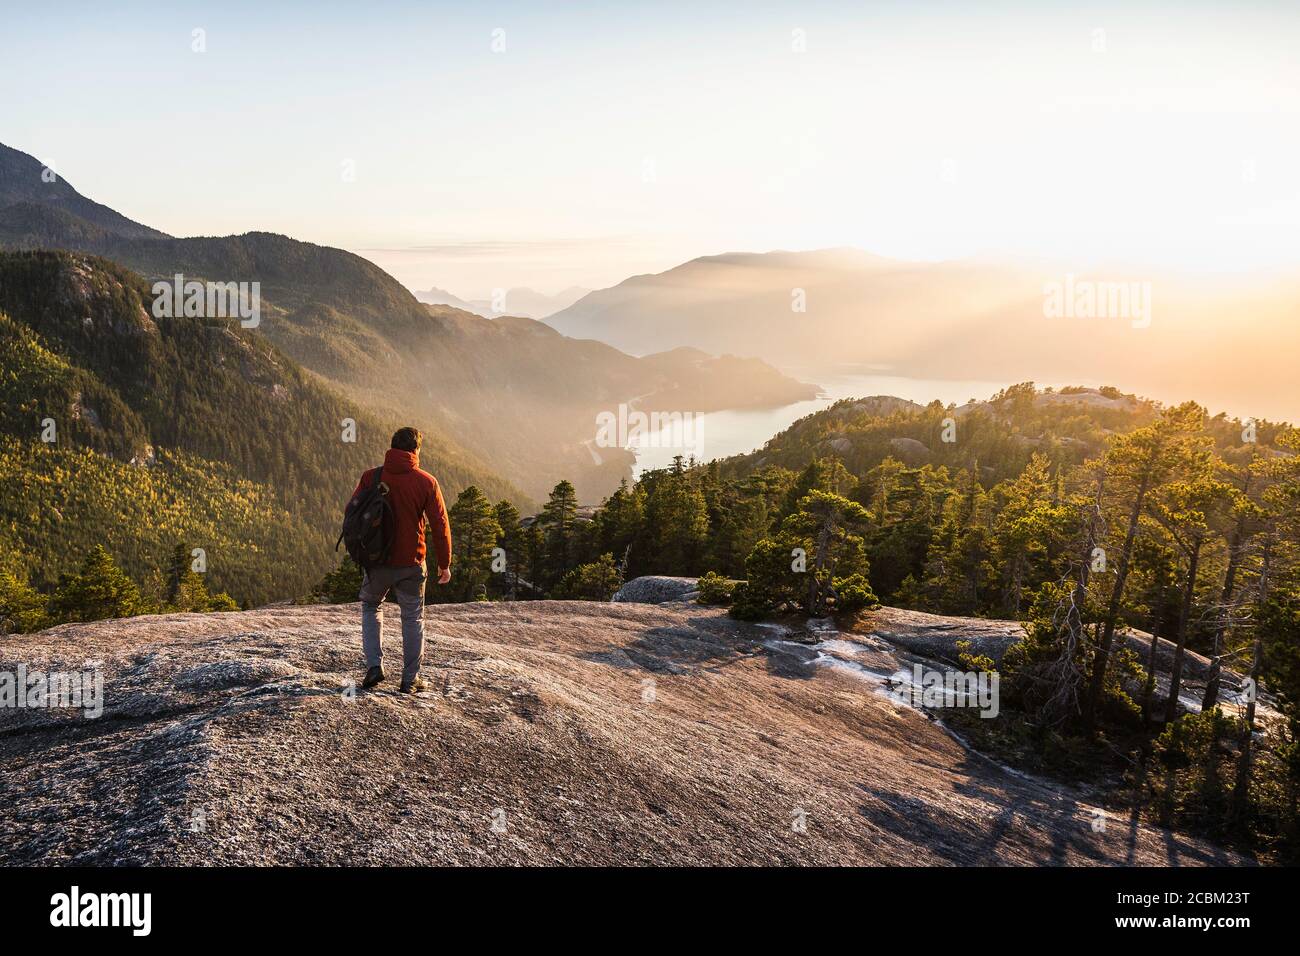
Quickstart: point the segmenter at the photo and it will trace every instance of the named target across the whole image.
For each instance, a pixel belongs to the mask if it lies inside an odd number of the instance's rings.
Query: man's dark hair
[[[412,452],[417,452],[420,448],[422,437],[418,429],[411,427],[404,427],[397,430],[392,437],[391,448]]]

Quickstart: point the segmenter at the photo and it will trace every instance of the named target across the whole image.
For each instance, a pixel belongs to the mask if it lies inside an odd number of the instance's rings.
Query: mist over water
[[[1012,382],[912,378],[888,374],[888,370],[876,369],[860,365],[842,365],[818,368],[792,366],[780,368],[786,374],[821,387],[823,393],[818,398],[771,408],[727,410],[700,414],[697,419],[698,440],[693,448],[674,447],[667,435],[669,429],[638,435],[631,445],[637,456],[633,474],[638,477],[645,471],[668,466],[676,455],[694,455],[704,461],[747,453],[762,447],[767,441],[799,419],[829,406],[842,399],[886,395],[906,399],[924,405],[936,399],[944,403],[963,404],[971,399],[985,400]]]

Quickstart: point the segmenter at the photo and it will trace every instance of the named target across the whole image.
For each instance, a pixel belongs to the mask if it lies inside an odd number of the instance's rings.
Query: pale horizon
[[[75,27],[54,31],[36,9],[7,12],[0,75],[12,88],[39,87],[44,96],[10,103],[1,140],[50,163],[82,193],[154,227],[179,236],[269,231],[360,252],[413,288],[439,287],[469,299],[498,288],[600,288],[711,253],[852,246],[907,261],[1040,256],[1084,269],[1101,258],[1140,268],[1227,272],[1286,269],[1300,262],[1300,123],[1300,10],[1281,3],[1228,12],[1204,3],[1099,4],[1082,13],[1051,5],[1005,2],[936,19],[916,5],[754,5],[741,23],[721,4],[663,4],[650,11],[577,4],[546,12],[515,4],[461,10],[393,2],[365,22],[334,4],[292,13],[240,1],[217,8],[131,4],[149,17],[126,18],[93,4],[79,4]],[[57,125],[40,103],[60,103]]]
[[[1070,260],[1024,256],[979,254],[929,259],[888,256],[869,248],[842,245],[801,248],[779,247],[758,249],[722,248],[690,254],[679,259],[662,252],[650,252],[642,259],[630,260],[626,272],[610,266],[606,273],[610,279],[587,282],[545,277],[569,275],[566,269],[578,270],[578,263],[550,271],[529,265],[515,269],[502,269],[495,264],[484,266],[483,271],[491,275],[516,274],[535,278],[495,285],[469,285],[467,291],[440,283],[434,276],[445,273],[437,264],[456,255],[419,248],[347,249],[384,269],[412,292],[425,292],[436,288],[465,300],[488,300],[498,290],[525,289],[552,297],[576,287],[591,291],[610,288],[636,276],[661,274],[693,260],[739,255],[822,253],[850,249],[905,265],[940,265],[981,262],[1013,268],[1036,269],[1053,276],[1076,275],[1141,276],[1149,278],[1178,278],[1217,288],[1268,280],[1300,280],[1300,262],[1268,264],[1232,269],[1209,270],[1192,267],[1181,268],[1131,261],[1122,262],[1103,256]],[[583,275],[600,275],[594,270],[584,270]]]

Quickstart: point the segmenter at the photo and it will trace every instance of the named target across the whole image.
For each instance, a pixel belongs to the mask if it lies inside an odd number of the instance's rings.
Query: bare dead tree
[[[1085,510],[1086,532],[1077,571],[1062,580],[1062,584],[1068,584],[1073,576],[1073,586],[1069,587],[1053,614],[1052,625],[1057,637],[1058,653],[1043,675],[1050,692],[1039,714],[1043,723],[1050,727],[1058,727],[1081,712],[1081,700],[1086,680],[1083,668],[1081,651],[1085,644],[1085,616],[1088,599],[1088,587],[1094,552],[1104,531],[1104,522],[1101,506],[1105,475],[1098,475],[1095,500]]]

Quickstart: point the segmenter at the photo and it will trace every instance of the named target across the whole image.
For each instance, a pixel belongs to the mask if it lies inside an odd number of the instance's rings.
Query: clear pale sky
[[[954,3],[465,3],[65,3],[55,15],[48,6],[2,1],[0,140],[50,163],[81,192],[176,236],[267,230],[359,251],[414,287],[441,286],[467,298],[517,284],[551,292],[572,284],[598,287],[707,253],[852,245],[895,257],[933,259],[983,255],[1050,256],[1080,267],[1102,259],[1201,269],[1271,268],[1300,260],[1300,3]],[[192,51],[194,29],[206,30],[206,53]]]

